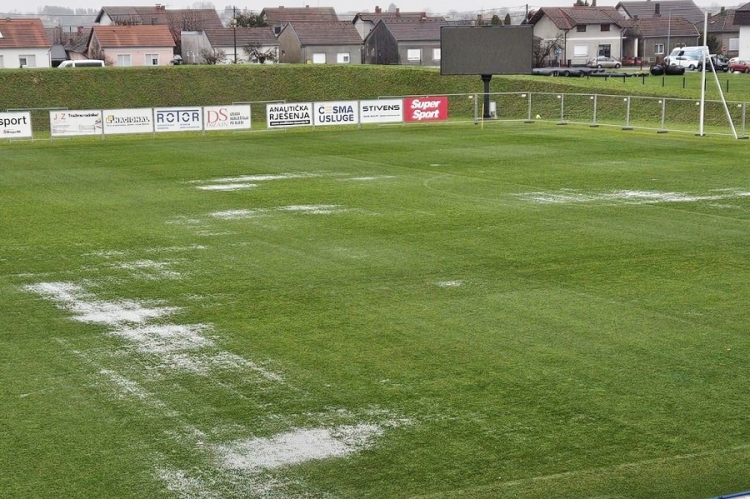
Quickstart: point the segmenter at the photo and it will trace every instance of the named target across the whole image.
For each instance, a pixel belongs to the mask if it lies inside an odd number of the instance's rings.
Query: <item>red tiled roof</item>
[[[132,26],[93,26],[91,35],[96,37],[101,47],[105,48],[124,47],[174,47],[175,43],[168,27],[163,25],[136,25]]]
[[[35,19],[23,18],[25,19],[0,20],[0,48],[51,48],[52,44],[48,36],[40,19]]]
[[[535,24],[545,15],[555,24],[558,29],[567,30],[579,25],[602,24],[607,23],[616,25],[620,27],[625,27],[629,24],[625,18],[613,7],[595,7],[578,6],[566,8],[548,7],[539,9],[531,18],[530,23]]]

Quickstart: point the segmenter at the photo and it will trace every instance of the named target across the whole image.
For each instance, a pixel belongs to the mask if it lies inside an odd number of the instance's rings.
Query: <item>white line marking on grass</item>
[[[440,281],[436,283],[437,286],[446,288],[455,287],[460,287],[463,283],[463,281],[459,280],[454,280],[450,281]]]
[[[620,190],[607,193],[584,193],[569,189],[561,189],[556,192],[528,192],[516,194],[519,199],[538,204],[559,204],[605,202],[619,202],[638,205],[645,204],[672,203],[679,203],[722,200],[743,197],[748,197],[749,193],[728,188],[723,194],[701,195],[694,195],[678,192],[641,191],[635,190]]]
[[[217,446],[215,450],[220,464],[223,468],[237,470],[257,471],[268,470],[302,463],[313,460],[319,460],[337,457],[343,457],[370,446],[372,438],[383,435],[382,427],[370,424],[362,424],[331,429],[323,428],[291,431],[268,438],[256,438],[236,441],[230,444]]]
[[[230,210],[215,212],[209,214],[210,217],[216,218],[224,220],[229,220],[251,218],[261,215],[261,213],[259,210],[237,209],[239,210]]]
[[[235,177],[228,177],[212,179],[208,182],[221,183],[233,183],[238,182],[242,183],[247,182],[257,182],[292,179],[321,177],[321,174],[299,173],[288,173],[286,174],[263,174],[243,175]]]
[[[35,293],[54,302],[60,308],[73,313],[73,319],[80,322],[114,326],[125,324],[142,324],[150,320],[167,316],[177,311],[178,307],[146,307],[141,303],[132,300],[110,301],[97,300],[80,286],[72,283],[58,282],[49,282],[25,286],[25,289]]]
[[[394,176],[385,175],[381,176],[368,176],[358,177],[344,178],[338,180],[340,181],[360,181],[364,182],[373,181],[384,179],[397,178]]]
[[[287,206],[281,206],[276,208],[275,210],[301,213],[306,214],[330,214],[341,213],[347,211],[339,205],[291,205]]]
[[[195,187],[200,190],[211,191],[232,191],[248,189],[256,188],[259,185],[251,183],[233,183],[231,184],[224,184],[199,186]]]

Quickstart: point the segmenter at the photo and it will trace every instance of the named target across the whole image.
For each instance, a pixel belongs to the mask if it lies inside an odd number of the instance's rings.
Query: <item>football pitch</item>
[[[750,143],[723,138],[540,124],[497,124],[208,135],[0,143],[0,318],[0,496],[4,498],[264,498],[410,498],[701,499],[750,489],[750,324]]]

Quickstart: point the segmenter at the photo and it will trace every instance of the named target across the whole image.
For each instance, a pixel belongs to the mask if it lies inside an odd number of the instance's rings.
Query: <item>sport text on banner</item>
[[[32,138],[32,129],[30,112],[7,112],[5,113],[0,113],[0,138],[4,139],[21,138]]]
[[[440,121],[448,120],[448,96],[438,96],[436,97],[430,96],[424,97],[408,98],[404,99],[405,114],[404,115],[404,121],[409,122]]]

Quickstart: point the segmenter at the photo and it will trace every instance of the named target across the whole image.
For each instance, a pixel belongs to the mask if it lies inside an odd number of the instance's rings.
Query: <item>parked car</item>
[[[737,59],[735,62],[730,63],[729,67],[729,71],[734,72],[750,73],[750,61]]]
[[[605,56],[599,56],[594,59],[589,60],[587,64],[588,67],[605,68],[620,68],[622,64],[620,61],[614,58]]]
[[[664,62],[665,66],[678,66],[693,70],[698,68],[701,62],[702,56],[705,52],[707,54],[707,48],[703,46],[689,46],[685,47],[680,47],[673,49],[669,56],[665,57]]]
[[[634,66],[641,65],[642,61],[640,57],[636,57],[626,56],[626,57],[622,59],[622,65],[625,66]]]
[[[74,68],[97,67],[105,67],[105,62],[102,60],[97,60],[85,59],[83,60],[67,60],[63,61],[59,64],[58,68]]]
[[[706,69],[708,71],[712,71],[712,68],[716,70],[717,72],[721,71],[726,72],[729,70],[729,64],[727,59],[721,55],[711,54],[710,57],[711,62],[707,64]],[[702,65],[700,62],[697,68],[700,72],[702,69]]]

